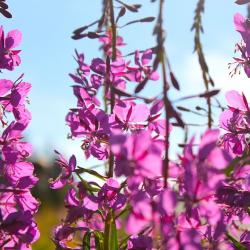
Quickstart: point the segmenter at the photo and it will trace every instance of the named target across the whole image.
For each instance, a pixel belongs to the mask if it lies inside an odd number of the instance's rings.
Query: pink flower
[[[106,36],[104,36],[99,39],[102,44],[103,42],[103,49],[106,54],[111,57],[112,57],[112,32],[110,29],[106,34]],[[117,48],[125,45],[124,41],[123,43],[123,38],[121,36],[117,36],[116,41],[116,45],[117,49],[116,50],[116,57],[121,57],[122,55],[121,51]]]
[[[240,95],[237,91],[230,91],[226,93],[226,97],[229,104],[229,108],[220,115],[220,127],[228,132],[222,136],[221,143],[228,152],[238,155],[241,155],[247,145],[245,135],[249,134],[249,129],[250,121],[249,112],[250,112],[248,103],[244,94]]]
[[[133,250],[152,250],[153,248],[153,242],[152,238],[144,235],[140,236],[134,236],[130,237],[128,244],[128,249]]]
[[[148,226],[153,222],[153,212],[150,199],[145,193],[141,191],[134,195],[130,203],[132,206],[132,211],[129,216],[126,225],[126,231],[130,234],[136,234]]]
[[[236,31],[240,32],[241,35],[243,39],[243,43],[238,43],[236,44],[236,48],[241,54],[241,58],[235,58],[237,65],[235,69],[235,74],[236,72],[238,67],[243,67],[245,72],[248,77],[250,77],[250,66],[249,68],[250,62],[250,33],[249,20],[244,17],[239,13],[236,13],[234,17],[234,22]]]
[[[114,113],[118,121],[122,126],[122,128],[126,130],[129,129],[131,130],[142,129],[144,128],[146,124],[145,123],[149,117],[150,113],[149,109],[148,109],[147,105],[143,104],[136,104],[135,102],[131,101],[127,100],[129,101],[118,101],[115,106],[114,109]]]
[[[13,70],[15,66],[18,66],[21,62],[21,60],[19,56],[20,50],[16,50],[13,48],[16,48],[21,43],[22,35],[20,31],[18,30],[13,30],[8,33],[6,37],[5,37],[3,28],[1,25],[0,30],[0,69],[2,69]]]
[[[71,183],[73,180],[72,174],[74,171],[76,167],[76,159],[74,155],[71,156],[68,162],[59,152],[55,151],[58,154],[59,158],[57,161],[57,162],[60,167],[62,172],[61,173],[58,177],[58,178],[52,181],[51,179],[50,183],[50,187],[54,189],[58,189],[64,187],[67,183]]]
[[[140,57],[140,52],[138,51],[135,52],[135,56],[134,60],[136,65],[137,66],[133,67],[128,66],[128,76],[131,81],[140,82],[147,77],[148,78],[151,80],[156,81],[159,79],[159,76],[157,72],[155,71],[153,71],[152,66],[149,65],[152,60],[152,56],[153,54],[151,49],[147,49],[149,50],[145,50]]]
[[[161,175],[162,168],[162,164],[161,151],[156,143],[152,142],[151,133],[144,131],[137,134],[133,134],[128,136],[122,135],[113,135],[110,141],[111,145],[111,149],[116,157],[116,166],[115,170],[117,175],[119,176],[123,175],[128,176],[137,175],[142,176],[148,178],[153,178],[157,177]]]
[[[100,160],[106,159],[109,153],[108,144],[108,139],[110,132],[110,127],[109,118],[107,114],[102,110],[94,107],[96,106],[92,105],[86,108],[75,109],[68,113],[66,120],[71,130],[72,136],[79,138],[84,138],[82,148],[84,151],[87,158],[91,155],[95,157]]]
[[[98,193],[99,206],[103,208],[104,210],[107,209],[107,211],[111,208],[115,210],[120,209],[125,205],[126,201],[126,196],[123,194],[119,193],[120,189],[120,185],[115,179],[111,178],[108,178],[106,182]]]
[[[192,148],[192,139],[189,145],[185,148],[184,155],[182,159],[182,165],[185,171],[184,174],[184,187],[190,200],[189,201],[195,202],[201,200],[208,200],[212,198],[216,190],[221,183],[225,178],[223,170],[227,165],[231,159],[227,153],[223,149],[218,148],[217,143],[219,135],[219,130],[207,130],[202,137],[201,141],[199,145],[199,150],[197,155],[194,154]]]

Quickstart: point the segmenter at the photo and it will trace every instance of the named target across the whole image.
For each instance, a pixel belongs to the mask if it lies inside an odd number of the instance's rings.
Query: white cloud
[[[233,58],[229,57],[225,55],[213,52],[209,52],[211,53],[207,53],[206,57],[211,75],[215,82],[215,88],[218,88],[225,92],[229,90],[236,90],[240,92],[243,92],[250,101],[250,80],[245,74],[243,68],[240,75],[234,75],[232,78],[229,74],[230,70],[228,68],[228,63],[233,62]],[[200,68],[198,64],[197,55],[192,55],[187,58],[184,62],[183,80],[184,79],[193,87],[184,89],[192,94],[196,91],[200,91],[204,90],[204,86],[202,81]]]

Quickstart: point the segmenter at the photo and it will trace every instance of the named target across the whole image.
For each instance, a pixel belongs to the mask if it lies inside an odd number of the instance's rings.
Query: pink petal
[[[0,96],[2,96],[6,94],[13,86],[13,82],[9,80],[2,79],[1,81],[0,79]]]
[[[7,35],[7,36],[5,40],[5,45],[6,49],[11,49],[16,47],[21,43],[22,37],[22,33],[18,30],[14,30],[10,31]]]
[[[239,13],[236,13],[234,16],[234,23],[236,31],[243,32],[247,31],[246,30],[245,24],[246,20],[246,18]]]
[[[149,49],[145,51],[144,51],[142,55],[142,59],[141,62],[142,60],[142,65],[148,65],[152,59],[152,51],[153,50]]]
[[[156,71],[153,71],[150,75],[149,79],[155,81],[159,80],[160,76],[159,75]]]
[[[240,95],[237,91],[231,90],[233,91],[228,91],[226,94],[226,98],[229,104],[229,106],[230,106],[237,109],[245,111],[247,110],[247,108],[244,102],[242,95]]]
[[[138,161],[139,166],[140,164],[140,169],[138,165],[138,170],[142,176],[149,178],[153,178],[161,176],[162,172],[162,159],[159,155],[153,154],[147,154],[142,160]]]
[[[170,190],[165,190],[162,195],[160,201],[162,203],[162,207],[168,215],[170,215],[174,213],[176,207],[177,201],[176,196],[174,192]]]
[[[220,127],[227,130],[228,128],[228,124],[233,115],[233,112],[231,110],[227,110],[225,111],[220,114],[219,121]]]
[[[130,121],[137,122],[143,122],[147,120],[150,114],[150,112],[148,108],[145,104],[139,104],[135,105],[132,109],[132,113],[130,119]]]
[[[204,160],[207,156],[216,146],[217,142],[219,138],[220,131],[217,129],[209,129],[211,130],[207,130],[202,137],[199,147],[199,158],[202,160]]]

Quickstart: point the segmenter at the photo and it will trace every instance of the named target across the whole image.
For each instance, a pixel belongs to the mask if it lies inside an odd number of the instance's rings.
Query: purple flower
[[[241,58],[235,58],[235,60],[237,64],[235,71],[236,72],[238,67],[241,66],[243,67],[245,72],[248,77],[250,77],[250,66],[249,68],[250,62],[250,29],[249,20],[244,17],[239,13],[236,13],[234,17],[234,22],[236,31],[240,32],[241,36],[242,36],[243,42],[236,45],[237,50],[241,53]]]
[[[111,148],[113,152],[116,157],[116,166],[115,170],[117,175],[119,176],[123,175],[128,176],[137,175],[142,176],[148,178],[154,178],[161,175],[162,160],[161,155],[161,151],[156,143],[152,142],[152,139],[150,133],[146,131],[144,131],[137,134],[133,134],[128,136],[122,135],[113,135],[110,140]]]
[[[221,143],[226,150],[231,153],[238,155],[242,155],[247,145],[246,136],[249,132],[249,126],[250,122],[249,117],[249,106],[245,97],[244,94],[240,95],[237,91],[230,91],[226,93],[226,97],[229,105],[229,108],[221,114],[220,119],[220,127],[228,132],[222,136]]]
[[[6,37],[5,37],[3,28],[1,25],[0,30],[0,69],[2,69],[13,70],[15,66],[18,66],[21,62],[21,60],[19,56],[20,50],[15,50],[16,46],[17,48],[21,42],[22,36],[21,32],[18,30],[13,30],[8,33]]]
[[[114,210],[120,209],[125,205],[126,201],[126,196],[123,194],[119,193],[120,191],[120,185],[115,179],[111,178],[110,177],[102,187],[98,194],[99,203],[102,208],[107,209],[107,210],[111,208]]]
[[[66,120],[71,129],[72,136],[79,138],[84,137],[82,148],[85,152],[85,156],[88,158],[92,155],[98,159],[103,160],[107,158],[109,153],[108,144],[108,137],[110,133],[110,125],[108,116],[105,112],[100,109],[95,108],[96,107],[93,105],[87,108],[79,109],[74,110],[67,115]]]
[[[24,249],[19,247],[22,245],[26,245],[27,246],[29,245],[38,239],[39,235],[36,224],[35,223],[32,219],[32,215],[30,212],[26,211],[27,212],[15,212],[10,214],[1,222],[0,227],[0,233],[3,237],[0,238],[0,245],[5,247],[7,249]],[[3,243],[6,242],[5,244]]]
[[[102,44],[103,42],[103,46],[102,47],[104,51],[107,55],[111,57],[112,55],[112,34],[111,30],[110,30],[106,32],[106,36],[104,36],[99,39]],[[120,47],[125,45],[124,41],[123,43],[123,38],[121,36],[117,36],[116,39],[116,47]],[[116,49],[116,57],[121,57],[122,55],[121,51],[118,49]]]
[[[136,234],[140,232],[142,230],[149,226],[153,223],[153,211],[151,203],[150,197],[145,194],[145,192],[141,191],[140,191],[133,196],[130,202],[131,206],[132,206],[132,210],[127,220],[126,227],[126,231],[130,234]]]
[[[71,156],[68,162],[59,152],[55,151],[59,158],[58,157],[57,162],[61,169],[61,173],[58,177],[57,179],[53,180],[50,181],[50,187],[54,189],[58,189],[64,187],[67,183],[71,183],[73,180],[72,174],[74,171],[76,167],[76,159],[74,155]]]
[[[153,242],[151,237],[146,236],[142,235],[143,236],[134,236],[130,237],[129,241],[128,242],[128,249],[133,250],[152,250],[153,248]]]
[[[136,104],[135,102],[129,101],[120,101],[118,102],[117,102],[114,108],[114,113],[116,118],[121,125],[122,125],[123,129],[130,129],[132,130],[141,129],[145,127],[145,123],[149,117],[150,113],[150,112],[148,108],[145,104]]]
[[[152,60],[153,54],[152,50],[150,49],[148,49],[143,52],[141,56],[140,57],[140,52],[138,51],[135,52],[135,56],[134,60],[136,65],[137,66],[133,67],[128,66],[128,76],[131,81],[140,82],[147,77],[148,78],[151,80],[155,81],[159,80],[159,76],[157,72],[155,71],[153,71],[152,67],[149,65]]]

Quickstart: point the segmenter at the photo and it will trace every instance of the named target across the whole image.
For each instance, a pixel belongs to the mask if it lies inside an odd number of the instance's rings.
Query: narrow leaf
[[[79,168],[75,170],[78,174],[87,173],[96,177],[100,179],[105,180],[106,177],[103,176],[97,172],[93,170],[80,167],[77,167]]]
[[[227,235],[227,237],[233,244],[236,248],[236,249],[241,250],[247,250],[247,248],[238,241],[231,235],[229,233],[225,234]]]
[[[144,18],[136,20],[131,21],[122,26],[123,27],[136,23],[140,23],[151,22],[155,20],[155,17],[147,17],[145,18]]]
[[[213,90],[211,91],[210,91],[200,94],[199,97],[204,98],[209,98],[216,95],[221,91],[219,90]]]
[[[107,216],[105,223],[104,240],[104,250],[118,250],[118,239],[116,226],[114,212],[111,210],[110,210]]]
[[[172,84],[175,89],[180,90],[179,84],[174,74],[172,73],[174,72],[170,72],[170,77]]]
[[[95,21],[90,24],[79,28],[73,31],[74,34],[79,34],[83,32],[89,28],[90,27],[98,23],[100,21],[98,20]]]
[[[6,10],[1,8],[0,9],[0,13],[7,18],[12,18],[12,14]]]
[[[91,248],[90,249],[90,244],[91,232],[86,232],[83,238],[82,249],[83,250],[90,250]]]
[[[121,4],[128,10],[132,12],[138,12],[138,9],[141,8],[141,4],[136,4],[130,5],[126,4],[123,2],[119,0],[116,0],[117,2]]]
[[[0,2],[0,7],[3,9],[7,10],[8,9],[8,5],[6,3],[2,2]]]
[[[241,5],[248,3],[250,3],[250,0],[238,0],[234,3]]]
[[[104,250],[104,237],[103,233],[98,231],[94,231],[95,245],[95,249],[98,250]]]
[[[122,90],[118,89],[114,87],[111,89],[113,90],[115,94],[120,95],[118,96],[132,97],[132,95]]]
[[[147,77],[140,83],[139,84],[136,88],[135,91],[135,93],[139,93],[145,86],[147,83],[149,79]]]
[[[118,23],[119,19],[123,16],[124,16],[126,12],[126,8],[124,7],[122,7],[116,19],[116,23]]]
[[[177,106],[177,109],[181,111],[190,112],[191,110],[187,108],[181,106]]]

